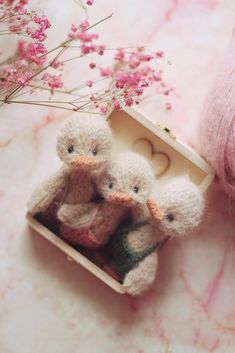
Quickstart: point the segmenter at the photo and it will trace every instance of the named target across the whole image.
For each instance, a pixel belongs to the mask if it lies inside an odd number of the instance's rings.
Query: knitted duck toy
[[[152,189],[154,178],[153,173],[147,161],[142,157],[132,152],[123,152],[116,156],[114,161],[96,178],[96,182],[97,188],[103,200],[98,203],[91,202],[81,205],[70,205],[66,204],[62,205],[58,212],[58,218],[62,223],[60,229],[61,236],[67,241],[73,245],[81,245],[87,248],[99,248],[105,245],[116,230],[121,221],[129,217],[135,222],[140,218],[144,211],[144,205]]]
[[[168,183],[153,199],[148,199],[147,204],[149,211],[149,217],[143,221],[132,225],[132,226],[120,228],[112,238],[105,251],[108,256],[112,269],[119,275],[127,292],[132,295],[139,295],[146,291],[153,283],[156,277],[158,266],[158,259],[157,250],[171,237],[176,237],[181,238],[187,235],[195,229],[201,221],[204,209],[204,198],[199,188],[186,177],[176,177],[173,181]]]
[[[96,198],[97,194],[96,188],[93,179],[94,175],[98,175],[106,165],[110,157],[112,145],[112,134],[109,126],[105,119],[99,116],[85,118],[81,116],[75,117],[66,122],[59,135],[57,141],[57,154],[64,164],[60,169],[35,189],[28,203],[28,210],[34,216],[36,215],[41,221],[54,231],[57,230],[57,225],[58,221],[56,217],[58,209],[62,203],[71,204],[85,203]]]

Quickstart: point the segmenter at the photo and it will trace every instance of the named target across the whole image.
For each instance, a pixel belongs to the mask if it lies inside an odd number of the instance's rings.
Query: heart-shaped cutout
[[[156,176],[159,176],[166,172],[170,164],[170,161],[169,156],[162,152],[153,152],[153,147],[152,143],[148,140],[144,138],[140,139],[136,140],[133,145],[133,151],[143,156],[147,159],[148,159],[153,169]]]

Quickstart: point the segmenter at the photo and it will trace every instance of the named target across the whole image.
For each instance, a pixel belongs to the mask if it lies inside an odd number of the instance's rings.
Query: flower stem
[[[7,102],[9,104],[21,104],[28,105],[41,106],[53,108],[57,108],[60,109],[74,112],[75,111],[81,111],[83,113],[89,113],[101,115],[100,113],[94,112],[81,110],[82,105],[81,107],[73,108],[71,108],[63,107],[51,104],[46,104],[37,102],[33,102],[33,103],[29,101],[18,101],[12,100]],[[6,103],[5,100],[0,99],[0,102],[4,103],[2,104]]]

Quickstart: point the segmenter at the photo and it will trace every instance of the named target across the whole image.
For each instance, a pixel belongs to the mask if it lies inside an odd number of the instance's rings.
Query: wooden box
[[[141,114],[133,109],[125,108],[120,112],[113,111],[108,117],[114,133],[114,153],[132,150],[135,142],[141,139],[146,139],[151,142],[153,149],[153,153],[161,152],[169,156],[170,164],[166,172],[156,178],[155,187],[157,190],[159,188],[173,177],[177,175],[185,174],[189,175],[191,180],[200,187],[203,192],[209,187],[214,177],[214,173],[210,166],[196,153],[178,141],[169,129],[158,124],[154,124]],[[29,214],[27,214],[27,219],[30,226],[31,227],[65,253],[68,258],[80,264],[89,271],[116,291],[120,293],[125,293],[125,288],[119,283],[83,255],[53,233],[43,225],[36,220]]]

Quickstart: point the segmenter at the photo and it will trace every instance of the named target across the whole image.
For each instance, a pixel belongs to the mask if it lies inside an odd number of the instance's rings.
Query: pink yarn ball
[[[216,171],[223,187],[231,196],[235,198],[235,31],[234,31],[231,44],[228,51],[225,56],[221,65],[218,76],[206,102],[203,112],[202,117],[200,132],[201,151],[206,160],[211,164]]]

